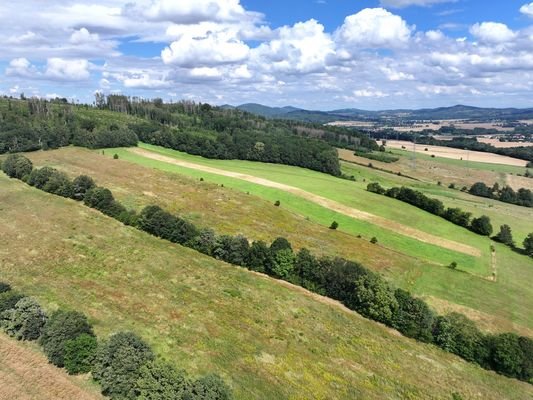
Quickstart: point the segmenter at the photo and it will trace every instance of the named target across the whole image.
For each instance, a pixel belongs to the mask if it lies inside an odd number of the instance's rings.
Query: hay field
[[[417,144],[415,151],[419,153],[424,153],[430,155],[458,160],[496,164],[510,165],[512,166],[525,167],[527,163],[526,161],[510,157],[489,153],[465,150],[442,146],[434,146],[421,144]],[[413,143],[405,141],[387,140],[386,147],[390,149],[402,149],[404,148],[409,151],[413,151]]]
[[[105,398],[99,394],[97,385],[90,382],[88,376],[69,376],[64,370],[51,365],[35,344],[23,343],[0,333],[0,400],[101,400]]]

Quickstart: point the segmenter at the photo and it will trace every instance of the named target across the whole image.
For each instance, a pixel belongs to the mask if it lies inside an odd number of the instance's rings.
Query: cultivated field
[[[99,394],[97,386],[89,382],[86,376],[74,377],[67,375],[65,371],[52,366],[36,346],[20,342],[0,333],[0,400],[101,400],[105,399]]]
[[[533,146],[533,142],[501,142],[497,139],[486,138],[482,137],[477,137],[478,142],[489,144],[495,147],[500,148],[520,147],[523,146]]]
[[[419,153],[425,153],[429,155],[434,155],[439,157],[476,162],[507,165],[525,167],[527,163],[526,161],[514,158],[491,153],[472,151],[442,146],[434,146],[421,144],[417,144],[415,149],[412,142],[403,141],[387,140],[386,147],[390,149],[405,149],[411,151],[415,151]]]
[[[409,398],[450,399],[453,392],[465,398],[502,399],[523,399],[533,396],[532,386],[488,372],[429,345],[424,345],[400,336],[396,332],[364,319],[336,303],[276,281],[212,259],[186,248],[168,243],[123,225],[78,203],[41,192],[1,175],[0,212],[0,230],[4,246],[0,250],[0,279],[12,282],[15,288],[37,297],[48,310],[63,306],[81,310],[89,316],[98,334],[103,335],[122,329],[133,329],[152,344],[160,355],[197,375],[209,371],[220,372],[233,388],[237,399],[356,399]]]
[[[409,184],[419,181],[436,184],[440,181],[443,185],[447,186],[452,183],[459,187],[470,186],[479,181],[492,184],[497,182],[501,185],[508,184],[516,190],[522,187],[533,189],[533,179],[522,176],[527,168],[505,165],[476,162],[439,157],[432,157],[428,154],[418,153],[414,156],[412,150],[392,150],[393,154],[401,157],[399,161],[392,163],[385,163],[353,155],[353,151],[338,148],[339,157],[344,160],[364,166],[370,163],[376,168],[392,172],[389,176],[400,174],[417,179],[403,180]]]

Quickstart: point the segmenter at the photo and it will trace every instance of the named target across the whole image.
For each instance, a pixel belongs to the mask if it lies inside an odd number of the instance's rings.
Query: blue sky
[[[27,0],[23,2],[6,0],[0,3],[0,15],[11,24],[0,24],[0,92],[5,94],[47,97],[61,96],[91,103],[95,91],[175,100],[186,99],[217,104],[255,102],[278,106],[291,105],[314,109],[330,109],[349,107],[369,109],[436,107],[457,104],[503,107],[533,107],[533,9],[533,4],[525,0],[486,1],[478,0],[181,0]]]

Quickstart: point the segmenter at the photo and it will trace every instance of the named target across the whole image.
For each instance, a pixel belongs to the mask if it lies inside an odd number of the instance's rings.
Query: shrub
[[[50,167],[44,167],[39,169],[34,169],[30,174],[28,180],[28,184],[42,190],[50,178],[56,170]]]
[[[116,218],[119,215],[126,210],[122,205],[115,200],[110,190],[106,188],[100,187],[96,187],[87,191],[84,198],[84,204],[90,207],[98,210],[105,214]]]
[[[372,237],[370,241],[372,244],[376,244],[378,243],[378,239],[376,237]]]
[[[66,174],[62,172],[58,171],[54,171],[50,176],[46,183],[42,188],[44,191],[64,197],[71,198],[73,197],[74,191],[72,183]]]
[[[18,301],[25,297],[25,296],[22,295],[13,291],[7,291],[3,293],[0,293],[0,318],[4,312],[13,308],[14,308]]]
[[[273,275],[278,278],[286,280],[293,274],[294,267],[295,257],[291,248],[286,248],[279,250],[273,254],[274,260],[272,268]]]
[[[65,368],[69,374],[82,374],[90,372],[92,369],[97,347],[97,340],[94,336],[84,333],[73,339],[66,341],[64,346],[65,350],[64,359],[64,364]]]
[[[192,400],[229,400],[233,399],[233,397],[230,389],[220,377],[214,374],[210,374],[195,381],[192,386],[191,395]]]
[[[355,290],[351,297],[347,302],[347,306],[357,311],[363,315],[377,321],[390,325],[392,321],[393,316],[398,308],[398,303],[393,292],[386,282],[379,275],[372,273],[368,273],[360,276],[355,282]]]
[[[367,191],[379,194],[385,194],[386,190],[378,183],[376,182],[372,182],[367,185]]]
[[[434,314],[423,300],[412,297],[409,292],[397,288],[394,295],[398,304],[398,309],[394,314],[392,320],[392,326],[408,337],[414,338],[426,342],[432,342],[433,339],[432,330],[434,319]]]
[[[500,242],[509,246],[514,247],[514,242],[511,229],[508,225],[505,224],[500,227],[500,232],[496,235],[495,239]]]
[[[441,316],[437,317],[433,330],[434,340],[436,344],[445,350],[458,355],[469,361],[476,362],[483,366],[487,366],[488,352],[488,347],[483,334],[479,331],[474,323],[463,315],[456,313],[452,313],[446,316]]]
[[[139,377],[135,384],[136,399],[141,400],[164,400],[193,399],[191,392],[192,387],[192,383],[187,377],[183,371],[176,370],[173,365],[159,361],[155,361],[144,365],[140,368]]]
[[[526,254],[532,257],[533,257],[533,233],[531,233],[524,239],[523,243],[524,249]]]
[[[11,286],[7,283],[3,282],[0,282],[0,294],[7,292],[9,292],[11,290]]]
[[[198,232],[195,226],[188,222],[165,211],[158,206],[146,206],[141,212],[138,219],[138,225],[141,230],[170,241],[176,243],[184,244],[198,235]]]
[[[75,311],[70,311],[58,310],[51,315],[44,327],[40,341],[44,352],[51,363],[59,367],[64,367],[65,343],[70,340],[75,339],[82,334],[86,334],[94,336],[92,328],[83,314]]]
[[[458,265],[457,262],[453,261],[449,266],[449,268],[454,270],[456,269]]]
[[[94,180],[90,177],[85,175],[80,175],[74,179],[72,183],[73,185],[73,197],[75,200],[82,201],[88,191],[96,187]]]
[[[4,312],[2,325],[7,334],[19,340],[37,340],[40,336],[47,317],[44,312],[36,301],[29,297],[24,297],[18,301],[14,307]]]
[[[329,228],[333,230],[336,230],[338,228],[339,224],[335,221],[333,221]]]
[[[2,163],[2,169],[8,176],[12,178],[21,179],[28,175],[32,172],[33,166],[32,162],[26,157],[22,155],[18,154],[9,154],[6,158]]]
[[[480,234],[480,235],[489,236],[492,234],[493,230],[489,217],[482,215],[484,216],[478,217],[480,218],[475,218],[472,220],[471,227],[470,229],[474,232]]]
[[[277,207],[279,207],[281,203],[280,202],[279,200],[275,200],[277,201],[273,204]]]
[[[288,249],[292,251],[292,247],[290,243],[286,238],[282,237],[277,237],[272,243],[270,247],[270,250],[273,254],[281,250]]]
[[[490,341],[491,342],[490,365],[496,371],[507,376],[514,377],[521,377],[524,363],[524,353],[521,348],[518,335],[511,333],[504,333],[499,335],[492,337]]]
[[[116,159],[114,160],[119,159],[119,155],[115,153],[113,156],[113,159]]]
[[[135,398],[135,392],[138,380],[142,377],[141,372],[142,367],[154,360],[154,356],[149,346],[141,339],[136,335],[130,332],[120,332],[113,335],[99,346],[95,360],[93,371],[93,378],[100,383],[103,394],[112,398],[123,400]]]
[[[250,247],[248,254],[248,258],[246,262],[246,266],[250,269],[256,271],[271,274],[274,261],[270,250],[266,243],[262,241],[254,241]]]

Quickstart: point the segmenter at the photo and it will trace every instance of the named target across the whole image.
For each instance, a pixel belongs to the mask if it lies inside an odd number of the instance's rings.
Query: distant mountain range
[[[437,120],[450,119],[473,120],[510,120],[533,119],[533,108],[520,109],[516,108],[484,108],[461,105],[429,109],[421,109],[415,110],[403,109],[376,111],[370,111],[352,108],[328,111],[308,110],[290,106],[282,107],[271,107],[254,103],[247,103],[236,107],[225,105],[224,108],[235,108],[268,118],[289,119],[311,122],[326,123],[336,121],[347,121],[356,120],[379,121],[394,119],[409,120]]]

